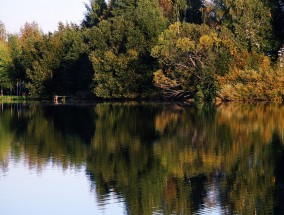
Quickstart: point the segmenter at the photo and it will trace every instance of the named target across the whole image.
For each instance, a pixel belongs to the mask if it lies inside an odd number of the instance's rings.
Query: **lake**
[[[218,106],[165,103],[110,103],[63,105],[29,103],[0,105],[0,215],[60,215],[64,214],[73,215],[105,214],[110,215],[130,214],[139,215],[162,214],[284,214],[284,106],[280,104],[267,104],[263,103],[253,104],[223,104]]]

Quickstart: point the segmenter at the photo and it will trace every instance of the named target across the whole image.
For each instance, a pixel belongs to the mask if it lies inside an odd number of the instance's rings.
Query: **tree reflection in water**
[[[44,165],[50,161],[65,168],[75,167],[79,168],[86,167],[86,174],[92,183],[91,188],[95,192],[99,202],[103,204],[111,194],[123,200],[128,214],[151,214],[155,213],[170,214],[186,214],[211,212],[217,210],[221,213],[230,214],[234,213],[241,214],[283,213],[284,209],[281,203],[284,199],[284,175],[282,170],[284,162],[283,136],[284,124],[284,106],[276,104],[227,104],[219,106],[195,106],[189,105],[136,103],[103,103],[92,105],[64,105],[60,106],[31,104],[3,105],[1,110],[0,125],[0,165],[4,172],[11,155],[14,160],[20,160],[23,156],[30,166],[41,170]]]

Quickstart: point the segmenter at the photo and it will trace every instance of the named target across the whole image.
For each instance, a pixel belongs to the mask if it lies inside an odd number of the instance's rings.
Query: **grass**
[[[6,102],[17,101],[21,101],[26,100],[26,97],[24,96],[12,96],[7,95],[3,96],[0,96],[0,102]]]

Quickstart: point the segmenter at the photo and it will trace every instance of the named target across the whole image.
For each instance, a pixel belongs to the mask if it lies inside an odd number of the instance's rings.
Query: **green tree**
[[[86,10],[85,17],[82,23],[83,26],[89,28],[95,26],[99,23],[100,20],[104,19],[105,14],[106,16],[107,9],[107,5],[105,1],[106,0],[90,0],[89,5],[87,4],[85,4]]]
[[[186,0],[173,0],[172,22],[183,21],[184,21],[186,13],[186,11],[188,8],[188,6]]]
[[[213,12],[215,18],[219,25],[226,26],[236,37],[240,43],[244,46],[251,52],[268,52],[272,50],[271,43],[271,35],[272,31],[271,20],[271,11],[266,1],[256,0],[239,0],[241,1],[230,0],[226,1],[222,0],[214,0],[215,13]]]
[[[1,92],[3,89],[11,88],[11,86],[10,71],[12,62],[11,51],[8,45],[5,41],[0,40],[0,82]]]
[[[21,46],[22,51],[21,56],[21,63],[24,70],[27,83],[27,87],[31,96],[36,97],[42,94],[43,88],[43,82],[47,77],[52,75],[50,70],[46,71],[45,64],[41,61],[43,56],[43,52],[44,38],[42,32],[41,32],[37,23],[33,22],[34,23],[26,23],[23,28],[21,28],[19,41]]]
[[[54,60],[58,59],[56,64],[57,66],[53,69],[54,73],[53,79],[52,83],[53,93],[59,94],[72,95],[82,92],[91,92],[91,86],[93,75],[93,69],[88,57],[88,46],[84,42],[85,35],[86,33],[77,26],[73,24],[64,25],[60,23],[58,31],[54,33],[52,37],[50,42],[51,48],[50,53],[54,56]]]
[[[114,3],[112,13],[114,17],[101,21],[98,26],[88,31],[89,42],[92,51],[90,56],[95,73],[94,77],[95,87],[94,91],[97,96],[105,98],[134,98],[139,96],[151,85],[152,73],[155,63],[154,59],[150,56],[150,52],[151,48],[155,43],[160,32],[165,28],[166,20],[163,16],[157,1],[141,0],[137,2],[132,0],[119,1]]]
[[[7,42],[7,37],[5,25],[0,21],[0,81],[1,93],[3,92],[3,88],[6,89],[11,89],[11,77],[10,73],[11,71],[12,61],[11,50]]]
[[[30,96],[34,97],[49,96],[53,94],[73,95],[79,92],[91,93],[91,85],[93,74],[92,67],[88,57],[88,48],[84,42],[84,33],[76,24],[65,24],[59,23],[58,31],[54,32],[54,34],[43,34],[36,23],[27,24],[22,28],[19,40],[10,38],[11,47],[13,47],[14,58],[14,68],[18,70],[14,76],[17,82],[24,80]],[[20,50],[18,51],[18,40],[20,45]]]
[[[15,34],[12,34],[8,36],[8,44],[11,50],[12,64],[10,69],[11,81],[14,89],[17,89],[13,91],[15,91],[17,95],[24,93],[25,87],[26,75],[25,70],[23,66],[21,57],[22,55],[22,50],[21,45],[19,40],[19,36]]]

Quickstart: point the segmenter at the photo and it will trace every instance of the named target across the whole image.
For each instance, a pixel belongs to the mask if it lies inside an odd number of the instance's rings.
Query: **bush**
[[[218,97],[226,101],[249,101],[253,100],[266,101],[282,101],[284,97],[284,69],[278,69],[274,71],[270,69],[268,70],[260,69],[259,71],[253,70],[239,70],[231,71],[228,75],[221,77],[219,75],[218,79],[220,86],[218,93]],[[268,69],[266,66],[264,68]]]

